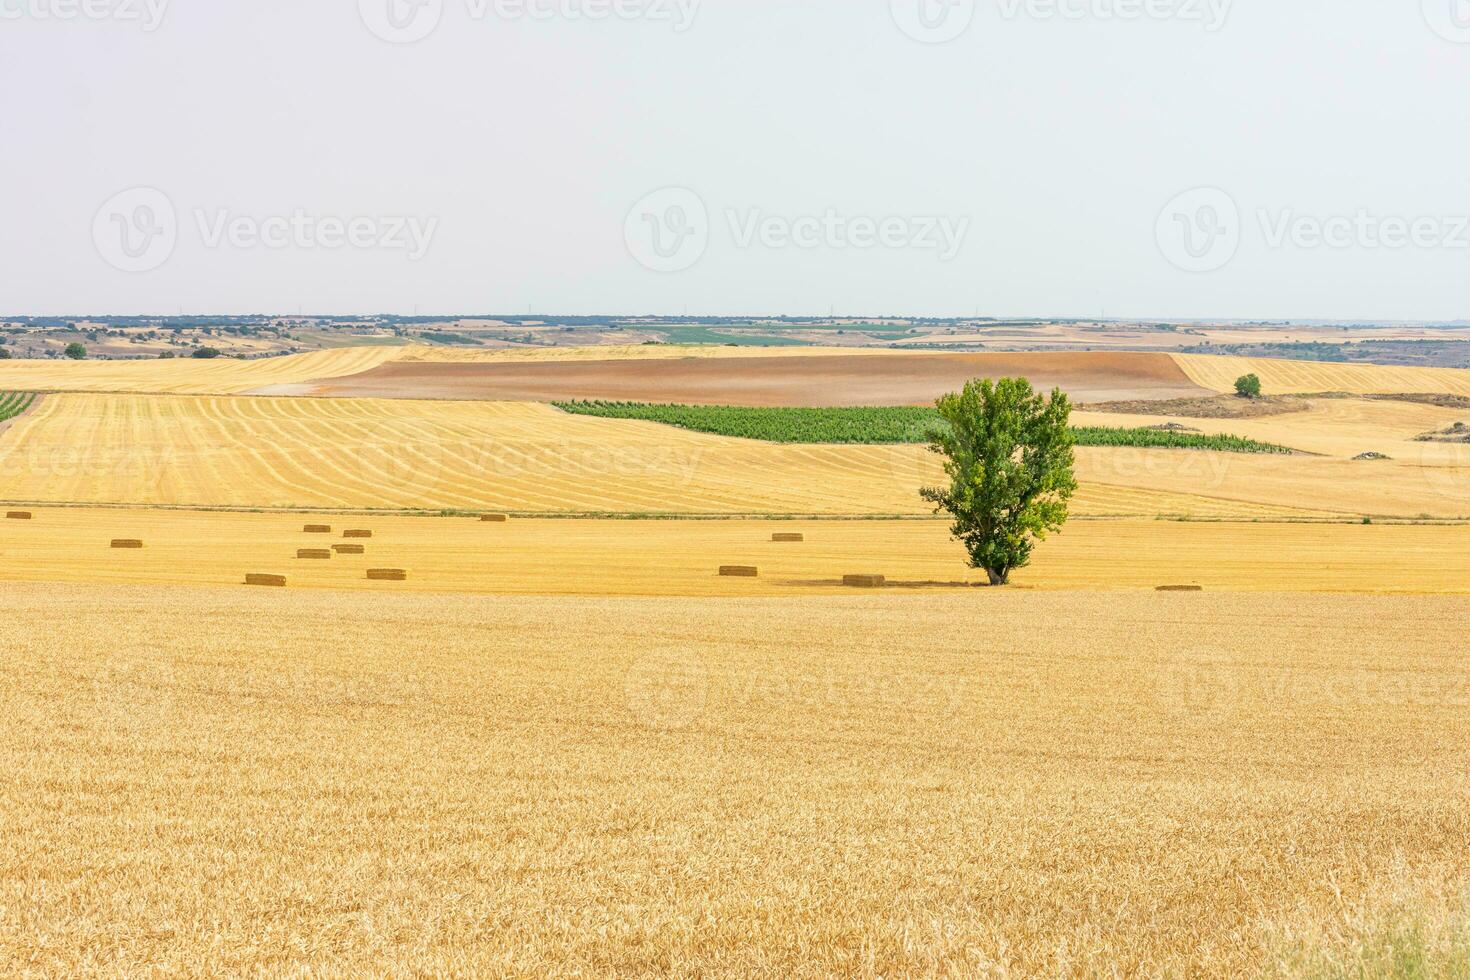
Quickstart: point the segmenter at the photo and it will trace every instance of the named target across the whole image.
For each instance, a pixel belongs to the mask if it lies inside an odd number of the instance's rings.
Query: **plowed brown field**
[[[641,360],[477,362],[447,363],[392,361],[365,372],[303,389],[315,394],[335,396],[550,401],[576,398],[754,406],[848,406],[929,404],[975,377],[1027,376],[1040,389],[1062,388],[1080,402],[1187,397],[1205,394],[1169,355],[1140,353],[1020,354],[924,354],[730,357]]]

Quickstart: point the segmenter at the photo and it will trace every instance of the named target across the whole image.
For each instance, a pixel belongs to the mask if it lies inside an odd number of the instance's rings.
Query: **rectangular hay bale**
[[[481,522],[494,523],[505,523],[509,521],[509,516],[505,514],[487,514],[480,517]]]
[[[886,584],[886,575],[856,574],[854,575],[845,575],[843,579],[843,585],[848,587],[863,588],[883,588]]]
[[[283,587],[287,584],[286,577],[281,575],[267,574],[253,574],[246,574],[245,584],[252,586]]]
[[[112,549],[127,549],[134,550],[141,549],[145,546],[141,540],[133,539],[113,539],[110,545]]]
[[[1160,586],[1155,590],[1159,592],[1204,592],[1204,587],[1196,585],[1171,585],[1169,586]]]
[[[320,560],[330,559],[333,555],[330,549],[299,549],[297,552],[297,559]]]
[[[353,544],[339,544],[333,546],[333,551],[340,555],[361,555],[365,554],[365,546]]]
[[[31,520],[33,515],[29,512],[19,511],[11,511],[6,514],[6,518],[10,520]]]
[[[754,578],[759,576],[758,568],[750,566],[721,566],[718,574],[722,577],[741,577]]]
[[[332,530],[331,525],[308,524],[303,527],[304,533],[319,534],[330,534]]]
[[[408,572],[403,569],[370,569],[367,573],[367,579],[375,581],[406,581],[408,577]]]
[[[773,542],[793,543],[800,542],[804,542],[804,534],[798,533],[775,533],[772,537]]]
[[[343,535],[344,539],[371,539],[375,533],[371,530],[363,529],[350,529],[344,531]]]

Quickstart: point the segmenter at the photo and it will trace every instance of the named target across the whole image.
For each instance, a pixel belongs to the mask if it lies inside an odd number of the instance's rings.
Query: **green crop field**
[[[667,337],[667,342],[677,344],[711,345],[755,347],[811,346],[810,342],[796,338],[762,335],[754,333],[741,333],[720,332],[704,326],[662,326],[655,329]]]
[[[874,407],[828,408],[699,406],[600,401],[554,402],[556,407],[569,413],[598,417],[650,421],[706,433],[781,443],[834,444],[896,444],[928,442],[928,434],[941,422],[932,408],[912,407]],[[1290,453],[1291,449],[1239,437],[1136,428],[1074,427],[1078,446],[1193,449],[1245,453]]]
[[[20,415],[27,411],[34,402],[36,394],[32,392],[0,392],[0,422],[7,421]]]

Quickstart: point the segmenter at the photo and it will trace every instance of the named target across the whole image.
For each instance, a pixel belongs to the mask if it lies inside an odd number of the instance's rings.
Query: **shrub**
[[[195,359],[213,359],[222,356],[222,352],[216,348],[210,347],[200,347],[192,352],[191,357]]]
[[[1238,378],[1234,385],[1238,396],[1252,399],[1262,397],[1262,384],[1260,378],[1253,373]]]
[[[72,342],[67,345],[64,351],[64,356],[69,359],[80,360],[87,358],[87,352],[85,347],[79,342]]]

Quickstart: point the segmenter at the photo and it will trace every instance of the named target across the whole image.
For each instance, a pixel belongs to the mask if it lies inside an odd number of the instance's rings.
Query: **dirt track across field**
[[[755,406],[826,406],[923,405],[977,377],[1026,376],[1041,391],[1059,387],[1080,402],[1183,398],[1204,395],[1169,355],[1141,353],[898,354],[882,357],[857,355],[523,363],[462,363],[390,362],[359,374],[273,393],[349,397],[523,401],[594,399]]]

